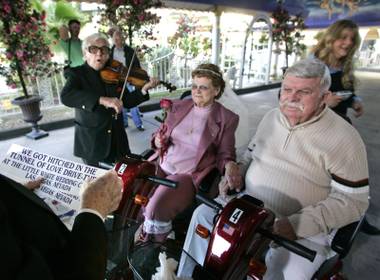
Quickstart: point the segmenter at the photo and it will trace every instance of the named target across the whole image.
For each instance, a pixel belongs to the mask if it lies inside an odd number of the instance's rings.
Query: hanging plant
[[[284,49],[277,50],[278,52],[283,51],[285,52],[286,60],[286,67],[288,67],[288,56],[293,53],[297,55],[302,55],[306,49],[306,45],[301,42],[305,36],[301,33],[305,28],[304,19],[301,15],[291,16],[287,10],[283,6],[280,0],[277,8],[273,11],[272,15],[273,21],[273,42],[277,43],[279,46],[283,45]]]
[[[28,97],[29,95],[25,84],[24,79],[29,78],[32,82],[38,76],[45,76],[57,71],[57,65],[51,61],[52,54],[49,47],[51,43],[45,35],[46,32],[45,11],[39,12],[33,9],[29,1],[25,0],[0,0],[0,40],[6,52],[1,52],[0,57],[0,74],[6,78],[7,85],[14,89],[21,84],[24,97]]]
[[[123,33],[127,34],[130,46],[132,46],[134,37],[138,34],[140,38],[148,40],[154,40],[152,29],[160,20],[160,17],[149,11],[149,9],[162,7],[162,2],[159,0],[106,0],[102,2],[105,4],[105,9],[100,10],[100,16],[101,18],[99,23],[107,30],[111,26],[117,26],[122,29]]]

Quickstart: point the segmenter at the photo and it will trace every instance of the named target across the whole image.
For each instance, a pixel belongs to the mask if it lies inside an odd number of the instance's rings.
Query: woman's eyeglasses
[[[110,48],[106,46],[99,47],[97,46],[90,46],[89,45],[88,50],[91,54],[97,54],[98,51],[102,52],[100,53],[103,54],[109,54],[110,52]]]
[[[206,91],[209,90],[209,87],[205,85],[198,85],[192,84],[191,89],[194,90]]]

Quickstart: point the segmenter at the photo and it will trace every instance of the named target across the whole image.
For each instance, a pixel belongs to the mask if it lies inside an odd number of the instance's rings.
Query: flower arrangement
[[[160,17],[148,10],[152,8],[158,8],[162,6],[162,2],[159,0],[106,0],[102,2],[106,5],[106,9],[100,11],[101,21],[100,19],[100,24],[107,28],[110,26],[119,26],[125,34],[127,34],[129,41],[129,45],[132,46],[134,36],[137,32],[142,38],[150,40],[154,39],[152,31],[153,26],[159,22]],[[139,47],[143,49],[145,47]]]
[[[306,46],[300,42],[305,37],[300,32],[305,28],[304,19],[302,15],[290,16],[288,11],[282,6],[282,1],[279,1],[277,8],[273,11],[272,15],[273,21],[273,41],[279,45],[283,44],[285,45],[286,67],[288,67],[288,55],[295,53],[296,55],[300,55],[306,50]]]
[[[0,74],[6,78],[6,84],[12,88],[16,88],[20,83],[23,89],[23,93],[25,97],[29,96],[25,85],[24,78],[28,78],[33,81],[36,76],[46,75],[56,70],[56,64],[51,61],[52,54],[49,47],[50,42],[46,39],[45,32],[46,34],[45,12],[38,12],[32,9],[30,2],[27,0],[0,0],[0,39],[6,51],[1,53],[0,58]]]

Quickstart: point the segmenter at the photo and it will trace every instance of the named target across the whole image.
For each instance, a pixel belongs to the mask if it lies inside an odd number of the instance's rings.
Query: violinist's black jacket
[[[82,65],[71,69],[67,72],[67,81],[61,93],[61,100],[64,105],[75,108],[75,128],[74,155],[80,157],[88,162],[97,162],[102,161],[109,162],[113,162],[130,153],[128,141],[123,122],[123,118],[120,113],[115,121],[115,111],[112,109],[108,109],[99,104],[99,98],[103,96],[110,97],[119,97],[122,85],[108,84],[103,81],[100,75],[100,71],[95,70],[86,63]],[[149,94],[143,95],[141,91],[137,89],[130,93],[126,87],[124,95],[122,100],[125,108],[132,108],[149,99]]]

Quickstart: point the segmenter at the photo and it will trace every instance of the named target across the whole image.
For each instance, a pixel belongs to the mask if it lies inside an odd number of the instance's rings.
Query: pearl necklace
[[[189,135],[191,135],[194,131],[194,109],[192,109],[191,114],[191,127],[187,130],[186,134]]]

